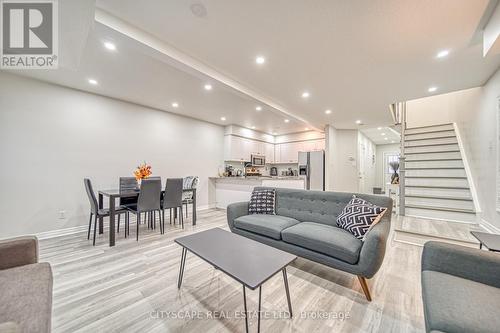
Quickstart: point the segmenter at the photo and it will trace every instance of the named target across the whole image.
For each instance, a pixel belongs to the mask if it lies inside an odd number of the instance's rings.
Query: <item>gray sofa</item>
[[[437,242],[427,242],[424,247],[422,257],[422,271],[421,275],[425,322],[427,332],[469,333],[480,332],[500,332],[500,254],[456,245]]]
[[[51,328],[52,300],[52,285],[53,281],[51,268],[48,263],[38,263],[38,240],[34,237],[20,237],[12,239],[0,241],[0,332],[34,332],[41,333],[50,332]]]
[[[380,267],[384,258],[387,238],[389,234],[393,203],[391,197],[357,194],[355,195],[377,205],[388,209],[381,221],[374,226],[367,234],[364,241],[359,240],[346,230],[337,227],[336,222],[337,217],[352,198],[353,193],[313,191],[277,188],[276,193],[276,215],[248,215],[248,202],[231,203],[227,208],[227,214],[228,224],[231,231],[238,234],[322,264],[357,275],[366,297],[370,302],[371,298],[366,279],[373,277]],[[257,187],[258,190],[266,187]]]

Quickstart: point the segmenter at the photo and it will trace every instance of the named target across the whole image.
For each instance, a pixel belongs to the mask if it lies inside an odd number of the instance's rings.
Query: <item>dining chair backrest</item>
[[[156,179],[142,179],[141,186],[137,204],[137,210],[140,212],[144,212],[156,210],[160,209],[161,182],[162,180]]]
[[[84,183],[87,195],[90,203],[91,211],[92,214],[97,214],[98,210],[98,204],[90,179],[86,178],[84,179]]]
[[[163,202],[164,208],[173,208],[178,207],[182,205],[183,182],[183,178],[168,178],[166,182],[165,192]]]
[[[137,180],[133,177],[120,177],[119,180],[119,190],[120,192],[124,192],[133,191],[137,189]],[[120,198],[120,201],[119,205],[123,205],[136,204],[137,202],[137,198],[136,196],[134,197],[126,197]]]
[[[199,181],[199,177],[197,176],[188,176],[183,179],[183,189],[196,189]],[[190,192],[185,192],[184,191],[182,200],[192,200],[194,194],[191,190]]]

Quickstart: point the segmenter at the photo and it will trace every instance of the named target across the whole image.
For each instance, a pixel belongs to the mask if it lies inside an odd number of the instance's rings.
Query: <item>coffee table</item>
[[[283,275],[285,289],[290,317],[292,317],[292,309],[286,270],[286,266],[298,257],[272,247],[224,230],[220,228],[214,228],[205,231],[175,239],[175,242],[182,246],[182,252],[178,282],[178,288],[181,287],[187,253],[189,251],[241,283],[243,287],[243,300],[244,304],[246,332],[248,332],[248,315],[246,297],[246,288],[253,290],[259,287],[258,322],[258,332],[260,332],[260,319],[262,284],[281,271]]]
[[[500,252],[500,235],[482,232],[475,231],[471,231],[471,233],[480,243],[480,247],[478,248],[482,249],[483,245],[487,247],[489,251],[496,252]]]

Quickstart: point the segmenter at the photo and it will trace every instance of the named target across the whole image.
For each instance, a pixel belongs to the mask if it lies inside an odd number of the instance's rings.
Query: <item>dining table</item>
[[[111,189],[107,190],[98,190],[98,201],[99,209],[104,209],[104,197],[107,197],[109,202],[108,206],[109,208],[109,247],[115,246],[115,231],[116,199],[121,198],[126,198],[137,197],[141,191],[139,189],[133,190],[129,190],[121,191],[118,189]],[[183,192],[193,192],[192,211],[192,224],[196,226],[196,221],[197,217],[196,212],[196,188],[184,188]],[[99,234],[102,234],[104,230],[103,217],[99,217]],[[165,190],[161,190],[161,195],[163,196]],[[175,210],[175,216],[177,216],[177,212]]]

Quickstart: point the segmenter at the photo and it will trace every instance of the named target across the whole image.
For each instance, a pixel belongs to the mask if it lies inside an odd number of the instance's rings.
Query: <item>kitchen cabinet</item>
[[[252,155],[260,155],[265,156],[267,150],[266,143],[250,139],[230,135],[226,135],[224,139],[224,161],[250,161]],[[273,157],[270,158],[274,159]]]
[[[275,163],[275,145],[271,143],[263,143],[263,144],[265,148],[265,153],[266,163]]]
[[[280,163],[297,163],[298,161],[298,152],[301,151],[302,146],[302,142],[294,142],[290,143],[286,143],[280,144]]]
[[[279,144],[275,144],[274,147],[274,162],[272,163],[281,163],[281,145]]]

